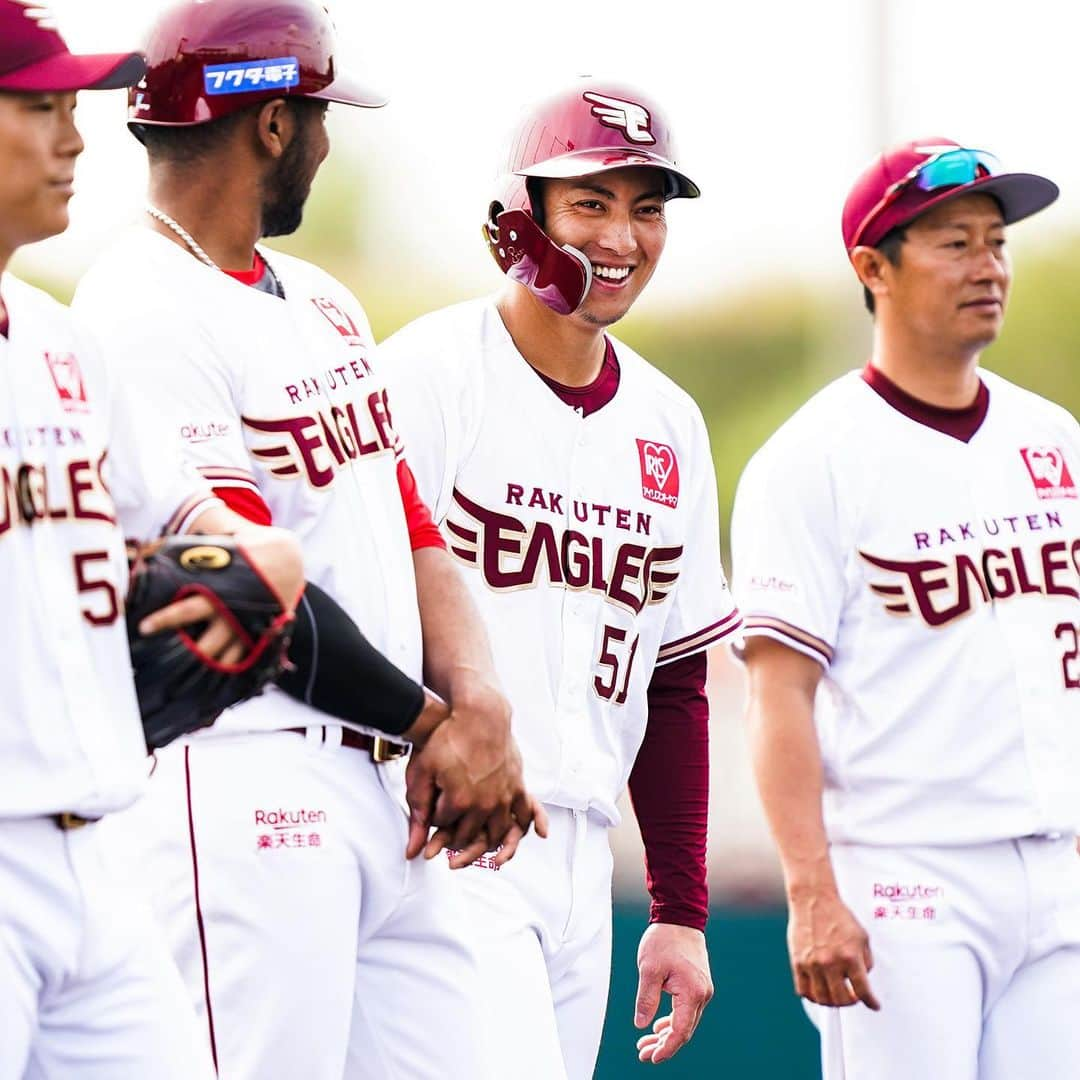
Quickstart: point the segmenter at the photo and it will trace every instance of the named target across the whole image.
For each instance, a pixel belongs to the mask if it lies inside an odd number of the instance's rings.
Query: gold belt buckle
[[[55,815],[55,821],[59,828],[64,831],[68,831],[81,828],[91,823],[95,819],[88,819],[76,814],[69,812],[62,812]]]
[[[409,750],[408,746],[377,736],[373,740],[371,755],[375,763],[385,763],[405,756]]]

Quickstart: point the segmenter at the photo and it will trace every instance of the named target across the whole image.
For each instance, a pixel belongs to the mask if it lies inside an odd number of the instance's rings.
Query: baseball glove
[[[140,550],[133,560],[126,614],[128,635],[136,689],[148,750],[162,747],[181,735],[212,724],[224,709],[261,692],[287,665],[286,655],[294,619],[233,539],[219,536],[184,536],[166,538]],[[224,664],[201,652],[196,644],[205,622],[142,636],[137,628],[144,616],[192,595],[202,595],[226,619],[246,650],[240,662]]]

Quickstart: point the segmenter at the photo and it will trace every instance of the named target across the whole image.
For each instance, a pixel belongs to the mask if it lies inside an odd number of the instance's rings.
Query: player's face
[[[6,257],[19,246],[63,232],[68,223],[68,203],[72,195],[75,162],[84,145],[74,123],[75,93],[24,93],[0,92],[0,220],[0,244]]]
[[[897,316],[918,332],[963,349],[981,349],[993,342],[1001,331],[1011,280],[1011,261],[1006,248],[1003,216],[996,201],[988,195],[973,194],[953,199],[926,213],[908,227],[899,267],[886,267],[890,303]]]
[[[559,245],[569,244],[583,252],[593,265],[592,286],[582,306],[570,317],[597,326],[610,326],[626,314],[653,274],[664,247],[667,231],[664,196],[665,178],[660,169],[625,167],[582,178],[544,180],[542,188],[545,233]]]
[[[329,152],[329,139],[325,124],[326,103],[302,100],[294,103],[296,123],[295,135],[278,161],[276,169],[266,182],[262,235],[267,237],[289,235],[298,229],[302,220],[303,210],[316,174]]]

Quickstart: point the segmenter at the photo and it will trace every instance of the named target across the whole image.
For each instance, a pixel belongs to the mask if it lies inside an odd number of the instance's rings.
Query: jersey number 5
[[[81,609],[83,617],[93,626],[107,626],[116,621],[120,612],[120,600],[115,586],[109,575],[111,557],[108,551],[93,551],[73,554],[75,577],[79,593],[85,595],[95,594],[93,603],[88,603]]]
[[[1066,689],[1080,689],[1080,626],[1073,625],[1068,623],[1061,623],[1055,629],[1055,637],[1066,645],[1066,651],[1062,658],[1062,668]]]
[[[603,700],[611,700],[614,696],[614,704],[623,705],[627,698],[629,680],[639,641],[639,634],[635,636],[627,652],[621,679],[620,674],[621,660],[613,645],[626,643],[627,631],[616,627],[605,625],[603,629],[603,635],[598,663],[609,670],[609,678],[606,682],[600,675],[594,676],[594,689]],[[616,694],[616,685],[622,684]]]

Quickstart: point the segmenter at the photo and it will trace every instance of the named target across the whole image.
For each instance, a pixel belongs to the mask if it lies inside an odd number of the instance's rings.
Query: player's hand
[[[860,1001],[876,1012],[881,1007],[871,989],[868,976],[873,964],[868,935],[833,888],[822,888],[789,897],[788,947],[796,993],[810,1001],[827,1006],[850,1006]]]
[[[695,928],[654,922],[641,938],[637,955],[639,979],[635,1011],[635,1026],[642,1029],[651,1023],[659,1006],[662,991],[671,995],[671,1013],[657,1020],[651,1032],[637,1041],[638,1060],[658,1064],[671,1058],[693,1035],[705,1007],[714,994],[704,934]]]
[[[450,714],[411,757],[406,773],[406,795],[410,808],[410,827],[406,855],[411,859],[422,852],[429,860],[444,848],[457,849],[450,863],[453,868],[467,866],[487,850],[499,849],[494,861],[500,866],[511,858],[531,824],[542,837],[547,835],[547,818],[541,806],[525,789],[520,755],[510,733],[510,706],[501,693],[489,685],[477,683],[453,702]],[[437,831],[428,837],[432,825]]]
[[[204,596],[193,595],[168,605],[145,617],[139,624],[140,634],[149,635],[165,630],[199,626],[200,631],[195,638],[196,645],[203,654],[223,664],[237,663],[244,658],[245,647],[230,621],[223,617]],[[301,552],[298,541],[292,533],[275,527],[247,526],[235,532],[235,541],[242,545],[253,565],[261,574],[289,611],[294,609],[305,584]]]

